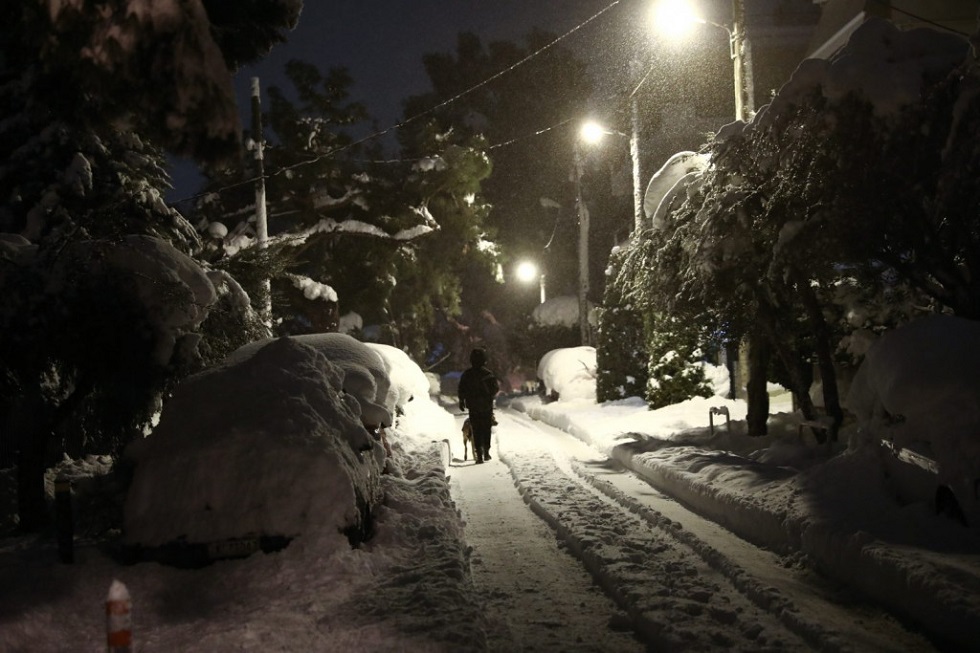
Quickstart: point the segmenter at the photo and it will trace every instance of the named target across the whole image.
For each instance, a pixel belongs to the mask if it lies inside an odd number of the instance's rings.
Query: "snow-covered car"
[[[580,400],[595,401],[597,368],[595,348],[590,346],[562,348],[549,351],[540,359],[537,370],[537,376],[541,382],[545,395],[563,400]]]
[[[371,527],[371,515],[382,499],[380,477],[386,458],[381,444],[365,429],[366,408],[388,415],[374,403],[377,389],[372,372],[383,377],[384,360],[360,343],[371,370],[362,369],[326,345],[294,337],[262,341],[239,349],[220,364],[183,381],[164,407],[159,424],[149,436],[129,444],[125,458],[135,467],[124,510],[124,544],[135,556],[195,567],[216,558],[233,557],[268,548],[280,548],[298,535],[315,540],[325,555],[365,538]],[[339,363],[328,358],[323,351],[334,353]]]
[[[872,346],[856,375],[847,398],[847,407],[858,419],[857,437],[862,443],[880,446],[885,467],[899,496],[907,501],[926,500],[934,502],[935,508],[972,526],[980,526],[980,366],[980,322],[953,317],[937,315],[919,319],[885,334]]]

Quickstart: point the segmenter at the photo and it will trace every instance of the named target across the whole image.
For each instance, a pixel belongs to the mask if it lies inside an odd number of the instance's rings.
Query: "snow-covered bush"
[[[260,315],[252,308],[250,297],[235,279],[226,270],[208,270],[207,275],[215,290],[217,297],[201,327],[200,353],[205,366],[217,364],[226,356],[243,345],[268,337],[269,330],[262,321]]]
[[[623,251],[616,247],[610,257],[602,309],[598,311],[597,358],[598,364],[597,399],[601,402],[632,397],[643,396],[648,376],[644,343],[643,317],[637,305],[624,296],[624,289],[617,274],[622,264]]]
[[[701,351],[690,329],[685,329],[674,320],[660,320],[656,331],[649,336],[650,340],[647,344],[647,354],[649,358],[646,399],[651,408],[655,409],[682,402],[697,396],[709,398],[714,394],[707,380],[701,360]]]
[[[556,296],[535,307],[529,318],[519,323],[512,332],[511,345],[518,367],[528,373],[535,368],[539,360],[552,349],[578,346],[581,342],[578,299],[574,296]]]

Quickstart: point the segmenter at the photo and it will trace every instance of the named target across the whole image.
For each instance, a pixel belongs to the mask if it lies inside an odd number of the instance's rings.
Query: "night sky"
[[[243,124],[248,124],[250,79],[255,76],[260,77],[263,93],[271,85],[286,85],[282,70],[286,62],[295,58],[315,64],[323,70],[333,67],[346,67],[353,78],[352,100],[362,102],[382,130],[397,123],[402,117],[401,100],[430,89],[421,59],[425,53],[454,51],[458,33],[465,31],[475,32],[485,42],[496,40],[519,40],[535,26],[557,34],[563,34],[611,4],[610,0],[306,0],[298,26],[290,34],[288,42],[278,45],[261,61],[238,72],[234,81]],[[196,190],[199,178],[194,167],[188,163],[178,163],[171,170],[175,187],[170,199],[184,198]],[[618,6],[590,25],[586,30],[602,30],[613,18]],[[584,30],[574,37],[580,48],[591,35]],[[576,46],[571,38],[567,44]]]
[[[383,128],[401,119],[401,99],[428,90],[428,81],[422,65],[424,53],[454,51],[458,33],[468,30],[478,34],[484,42],[495,40],[518,40],[536,26],[560,35],[613,2],[613,0],[335,0],[327,1],[307,0],[297,28],[292,32],[288,43],[278,46],[259,64],[241,71],[235,78],[240,100],[247,103],[249,79],[257,74],[264,82],[283,78],[281,72],[288,59],[297,58],[316,64],[322,69],[338,66],[346,67],[354,78],[353,99],[361,101]]]
[[[650,32],[640,19],[650,5],[648,0],[306,0],[297,27],[290,33],[288,41],[277,46],[257,64],[241,69],[234,78],[242,123],[247,125],[250,119],[250,79],[259,76],[264,98],[270,85],[288,87],[283,72],[286,62],[295,58],[317,65],[322,71],[334,67],[346,67],[353,78],[351,100],[363,103],[381,131],[396,124],[403,118],[401,102],[405,97],[426,92],[430,88],[421,58],[425,53],[454,51],[459,32],[473,31],[486,43],[497,40],[521,41],[535,26],[559,36],[588,21],[586,25],[561,41],[594,68],[593,77],[605,81],[618,76],[609,66],[622,68],[649,49]],[[172,201],[185,198],[197,191],[200,178],[190,162],[177,162],[171,168],[175,188],[167,197]],[[704,0],[696,4],[706,18],[727,22],[728,1]],[[725,36],[707,31],[707,46],[723,52],[728,49]],[[360,137],[372,132],[367,124],[355,134]],[[393,148],[394,138],[391,133],[383,143]]]

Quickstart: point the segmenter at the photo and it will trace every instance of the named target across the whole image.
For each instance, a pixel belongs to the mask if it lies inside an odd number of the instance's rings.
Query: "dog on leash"
[[[469,418],[466,418],[463,423],[462,430],[464,450],[464,461],[468,459],[468,448],[474,452],[474,458],[475,456],[475,452],[473,436],[473,430]]]

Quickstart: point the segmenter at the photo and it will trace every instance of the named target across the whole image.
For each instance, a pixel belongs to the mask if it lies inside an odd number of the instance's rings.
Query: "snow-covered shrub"
[[[201,327],[201,342],[199,348],[202,359],[207,366],[216,364],[233,351],[246,344],[268,337],[269,329],[263,324],[260,316],[253,308],[248,294],[228,272],[223,270],[209,270],[207,274],[218,296]]]
[[[511,342],[513,351],[519,367],[530,370],[534,368],[543,356],[553,349],[579,346],[581,339],[578,317],[579,313],[577,297],[571,296],[554,297],[535,307],[529,319],[517,325],[512,334]]]
[[[647,344],[649,360],[646,399],[652,410],[685,401],[696,396],[709,398],[714,394],[705,374],[704,367],[701,363],[701,353],[695,336],[690,329],[685,329],[676,320],[658,320],[656,329],[651,329],[650,340]]]
[[[621,265],[622,252],[618,248],[611,254],[602,309],[598,312],[599,322],[597,345],[598,376],[597,381],[597,399],[601,402],[638,396],[643,396],[648,376],[643,330],[643,319],[638,307],[625,298],[622,285],[618,283],[618,271]]]

